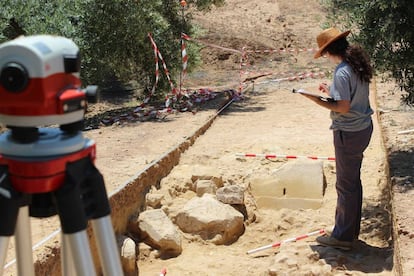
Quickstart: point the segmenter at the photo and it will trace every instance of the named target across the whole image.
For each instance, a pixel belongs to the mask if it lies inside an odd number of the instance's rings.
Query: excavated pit
[[[120,235],[126,232],[130,218],[135,216],[145,205],[145,196],[153,185],[157,185],[161,180],[168,175],[171,171],[179,162],[181,154],[191,147],[199,136],[205,133],[220,113],[232,103],[232,99],[228,97],[225,101],[214,115],[209,118],[199,129],[189,136],[176,146],[156,160],[152,161],[148,166],[139,172],[122,186],[108,196],[111,208],[111,218],[115,234]],[[59,243],[52,241],[52,237],[49,237],[49,241],[46,241],[46,248],[42,253],[43,257],[38,259],[34,265],[36,275],[59,275],[61,271],[60,254],[60,248]],[[95,263],[97,274],[103,273],[100,266],[97,246],[94,239],[91,227],[87,227],[91,251]]]

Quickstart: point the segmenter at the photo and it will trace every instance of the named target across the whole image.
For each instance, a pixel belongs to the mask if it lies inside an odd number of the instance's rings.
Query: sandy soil
[[[398,242],[404,245],[402,252],[405,270],[412,269],[412,220],[409,211],[409,196],[412,191],[412,160],[411,143],[413,138],[410,134],[398,135],[397,131],[411,129],[411,112],[399,106],[399,95],[390,83],[384,83],[378,78],[372,85],[372,104],[376,112],[374,119],[381,118],[379,126],[376,120],[374,136],[366,153],[362,171],[364,190],[363,218],[360,243],[355,251],[343,252],[318,246],[313,237],[254,254],[245,254],[249,250],[324,228],[333,226],[336,197],[334,186],[335,167],[332,162],[322,161],[326,177],[327,186],[322,205],[319,209],[254,209],[254,217],[246,221],[246,231],[233,245],[219,246],[184,235],[183,252],[179,257],[164,260],[157,258],[156,253],[140,254],[138,264],[141,275],[159,275],[162,268],[166,268],[169,275],[358,275],[362,274],[389,275],[399,274],[401,268],[394,261],[392,230],[393,219],[401,231]],[[252,178],[269,174],[287,162],[298,162],[294,160],[270,160],[236,157],[235,153],[271,153],[299,155],[333,156],[332,135],[329,129],[329,112],[302,97],[291,93],[292,88],[304,88],[315,92],[319,81],[329,81],[329,77],[291,81],[277,81],[291,73],[310,72],[326,72],[333,68],[323,60],[313,60],[311,52],[284,54],[249,54],[244,71],[251,71],[242,76],[243,80],[266,73],[273,73],[265,78],[258,78],[245,89],[244,100],[234,102],[218,117],[208,131],[182,156],[179,164],[162,183],[166,186],[180,169],[196,164],[214,167],[226,182],[247,186]],[[203,41],[238,50],[245,46],[250,49],[309,48],[316,47],[314,38],[321,29],[324,14],[317,0],[305,1],[291,0],[263,1],[227,0],[226,6],[214,9],[208,14],[194,14],[195,20],[207,30]],[[97,166],[104,175],[109,195],[120,187],[148,164],[192,134],[217,111],[212,104],[203,106],[194,114],[189,112],[170,114],[165,120],[117,124],[85,132],[85,136],[94,139],[97,144]],[[186,85],[193,87],[216,87],[237,88],[240,76],[240,55],[205,46],[202,51],[204,64],[200,70],[189,76]],[[32,221],[33,243],[37,242],[57,229],[56,218]],[[89,116],[132,103],[134,95],[120,94],[117,102],[106,101],[91,107],[92,112]],[[177,196],[177,206],[194,195],[189,192]],[[398,218],[392,216],[392,209],[400,205],[399,210],[406,210]],[[391,205],[390,196],[393,192],[398,201]],[[11,249],[6,263],[15,258]],[[12,264],[6,275],[15,275]],[[393,180],[393,190],[387,180],[389,175]],[[388,176],[387,160],[390,160],[391,171]],[[383,144],[381,129],[384,130],[385,148]]]

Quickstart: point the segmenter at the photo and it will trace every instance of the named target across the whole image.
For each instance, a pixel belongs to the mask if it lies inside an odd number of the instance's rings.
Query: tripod
[[[41,218],[49,217],[58,214],[62,230],[61,257],[62,275],[96,275],[95,269],[86,231],[89,219],[91,222],[104,275],[123,275],[117,246],[110,218],[110,208],[102,175],[93,164],[95,157],[95,143],[91,140],[84,138],[80,131],[69,131],[53,128],[34,128],[16,127],[0,136],[0,204],[0,217],[3,221],[0,225],[0,275],[2,275],[10,237],[15,234],[16,246],[16,254],[18,275],[29,276],[35,275],[33,265],[30,231],[29,216]]]

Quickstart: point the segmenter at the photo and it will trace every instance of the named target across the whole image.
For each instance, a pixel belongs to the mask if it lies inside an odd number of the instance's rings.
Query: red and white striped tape
[[[155,66],[155,81],[150,95],[144,100],[144,104],[148,103],[150,99],[150,98],[155,92],[159,79],[159,67],[158,54],[158,50],[157,46],[154,41],[150,33],[148,33],[148,36],[150,40],[153,50],[154,54]]]
[[[325,73],[323,72],[315,72],[317,73],[312,72],[308,72],[306,73],[299,73],[296,75],[275,79],[266,80],[259,82],[255,82],[255,84],[264,84],[273,82],[292,81],[297,81],[302,80],[308,78],[321,78],[325,77]],[[256,77],[251,77],[247,78],[242,82],[248,82],[246,81],[254,82],[254,79],[269,76],[274,74],[272,73],[268,73],[270,74],[263,74]]]
[[[191,38],[190,38],[187,34],[185,39],[188,41],[193,41],[198,43],[203,44],[210,47],[215,48],[236,53],[243,53],[239,50],[234,49],[226,47],[225,47],[218,45],[210,43],[197,39]]]
[[[182,40],[183,39],[188,41],[192,40],[190,36],[184,33],[181,33]]]
[[[312,72],[309,72],[305,73],[300,73],[296,75],[282,78],[268,80],[259,82],[255,82],[255,84],[264,84],[273,82],[292,81],[299,81],[308,78],[320,78],[325,76],[325,73],[323,72],[315,72],[317,73]]]
[[[243,82],[252,81],[260,78],[278,75],[280,78],[275,80],[300,80],[306,78],[311,78],[324,77],[325,73],[321,71],[317,72],[305,72],[301,73],[283,72],[260,71],[259,71],[244,71],[243,74],[248,75],[254,75],[247,77]]]
[[[180,95],[185,76],[187,75],[188,58],[185,41],[192,41],[223,50],[241,54],[240,61],[240,66],[239,95],[242,92],[245,81],[242,80],[242,75],[249,73],[242,70],[243,66],[245,66],[248,58],[248,53],[258,53],[262,54],[275,53],[289,53],[312,52],[318,50],[314,48],[298,48],[294,49],[290,48],[270,49],[256,50],[246,50],[244,46],[241,51],[235,49],[229,48],[199,40],[193,39],[185,33],[181,33],[181,43],[182,65],[182,73],[180,81]],[[161,60],[163,68],[170,85],[172,93],[175,98],[177,92],[172,81],[166,64],[150,32],[148,36],[151,42],[155,58],[155,81],[150,96],[145,99],[143,103],[148,103],[149,99],[155,92],[159,79],[159,60]],[[293,76],[261,82],[256,84],[261,84],[273,82],[301,80],[307,78],[323,77],[325,73],[315,73],[312,72],[308,73],[303,73]],[[172,99],[167,96],[166,99],[166,106],[168,106]]]
[[[299,53],[308,52],[310,53],[318,51],[318,49],[314,48],[282,48],[278,49],[272,49],[254,50],[246,50],[247,53],[256,53],[263,54],[282,53]]]
[[[226,51],[230,51],[236,53],[242,54],[244,51],[245,55],[247,53],[272,54],[270,53],[300,53],[307,52],[311,53],[319,50],[315,48],[290,48],[270,49],[254,50],[250,50],[246,49],[241,51],[236,49],[225,47],[218,45],[210,43],[198,39],[194,39],[190,38],[187,34],[187,36],[186,40],[190,41],[189,40],[215,48],[221,49]]]
[[[325,229],[321,229],[321,230],[316,231],[305,234],[294,238],[290,238],[282,241],[264,246],[254,249],[247,251],[247,254],[250,254],[258,252],[264,250],[281,246],[281,245],[286,243],[298,241],[315,235],[320,235],[326,233]]]
[[[152,46],[154,50],[154,54],[158,54],[157,55],[159,58],[159,60],[161,60],[163,68],[170,85],[172,93],[175,94],[176,94],[176,90],[170,76],[170,74],[166,64],[151,34],[152,33],[148,33],[148,36],[151,42]],[[158,58],[156,58],[156,73],[155,71],[156,77],[156,82],[154,86],[156,87],[156,85],[158,82],[158,78],[159,74],[158,70]]]
[[[303,156],[293,155],[273,154],[264,154],[244,153],[236,153],[236,156],[245,157],[259,157],[269,159],[281,158],[290,159],[298,159],[303,158],[315,160],[322,160],[335,161],[335,157],[331,157],[311,156]]]
[[[183,83],[184,83],[184,79],[187,73],[188,57],[187,53],[186,48],[185,40],[189,40],[190,38],[189,36],[184,33],[182,33],[181,36],[181,44],[182,62],[182,75],[180,87],[182,87]]]

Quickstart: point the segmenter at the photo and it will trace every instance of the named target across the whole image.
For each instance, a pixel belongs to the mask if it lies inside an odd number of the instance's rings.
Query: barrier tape
[[[223,90],[228,90],[232,88],[236,88],[239,86],[239,82],[238,81],[234,81],[222,85],[212,86],[207,87],[209,88],[205,88],[204,89],[208,89],[216,91]],[[188,87],[187,86],[186,91],[192,91],[200,89],[200,88],[196,87]],[[246,87],[249,85],[245,84],[242,86]],[[201,88],[202,89],[204,88]]]
[[[185,33],[181,33],[181,45],[182,65],[182,69],[180,81],[180,88],[179,95],[181,92],[185,77],[187,73],[188,58],[185,41],[191,41],[215,48],[240,54],[239,82],[238,87],[239,97],[245,87],[246,88],[245,82],[258,78],[258,77],[243,79],[243,74],[249,74],[249,72],[242,70],[243,66],[246,66],[248,57],[248,53],[259,53],[263,54],[276,53],[289,53],[312,52],[316,51],[318,49],[310,48],[305,48],[289,49],[283,48],[277,49],[249,50],[243,47],[241,51],[206,42],[198,39],[194,39]],[[155,65],[155,81],[150,95],[144,100],[144,104],[148,103],[151,97],[155,92],[159,79],[159,60],[161,60],[163,68],[170,85],[173,96],[171,99],[167,94],[165,102],[165,106],[168,107],[180,100],[177,97],[177,92],[172,81],[166,64],[150,32],[148,34],[154,51]],[[307,78],[323,77],[325,73],[315,73],[312,72],[308,73],[303,73],[293,76],[265,81],[256,84],[262,84],[274,82],[288,81],[301,80]],[[265,75],[272,75],[270,72]]]
[[[215,48],[240,54],[242,53],[242,51],[230,48],[225,47],[218,45],[210,43],[197,39],[192,38],[189,36],[184,34],[185,36],[185,38],[183,37],[185,40],[190,41],[196,42],[202,44]]]
[[[294,238],[290,238],[282,241],[264,246],[254,249],[247,251],[247,254],[251,254],[254,253],[271,248],[278,247],[286,243],[298,241],[309,237],[315,235],[319,235],[324,234],[326,233],[325,229],[321,229],[321,230],[316,231],[305,234]]]
[[[310,72],[311,73],[304,73],[293,76],[282,78],[276,79],[272,79],[267,81],[257,82],[254,84],[264,84],[274,82],[291,81],[295,81],[302,80],[307,78],[311,78],[324,77],[325,75],[326,74],[322,72],[318,73],[314,73]]]
[[[205,45],[210,47],[215,48],[226,51],[235,52],[233,53],[241,54],[241,58],[242,60],[245,55],[242,51],[230,48],[224,47],[214,44],[205,42],[205,41],[200,40],[191,38],[190,36],[184,33],[182,33],[181,36],[182,39],[188,41],[190,41]],[[241,80],[241,76],[240,74],[239,88],[239,92],[237,93],[241,94],[242,88],[243,86]],[[184,61],[183,59],[183,63],[184,65]],[[240,97],[240,95],[237,96]]]
[[[155,92],[159,79],[159,67],[158,54],[158,50],[157,46],[152,38],[151,34],[149,32],[148,35],[149,39],[150,39],[154,54],[155,66],[155,81],[151,91],[151,93],[148,97],[144,99],[144,104],[147,104],[152,96]]]
[[[210,43],[197,39],[190,38],[187,34],[185,40],[190,41],[192,41],[212,47],[240,54],[253,53],[269,54],[272,53],[298,53],[307,52],[311,53],[319,50],[315,48],[286,48],[274,49],[252,50],[247,50],[245,49],[241,51],[236,49],[225,47],[218,45]]]
[[[148,36],[151,42],[152,46],[154,50],[154,54],[156,53],[161,61],[162,63],[163,68],[171,88],[171,90],[174,95],[176,94],[176,90],[170,76],[170,74],[166,64],[151,34],[152,33],[148,33]],[[160,73],[157,72],[158,68],[158,59],[156,59],[156,76]],[[158,81],[158,79],[156,78],[157,83]]]
[[[188,57],[187,53],[186,48],[185,40],[189,39],[189,36],[184,33],[181,33],[181,44],[182,62],[182,76],[180,86],[181,88],[184,83],[184,79],[187,73]]]
[[[242,153],[236,153],[236,156],[243,157],[259,157],[268,159],[272,158],[277,158],[294,159],[305,158],[315,160],[322,160],[335,161],[335,157],[330,157],[310,156],[302,156],[292,155],[272,154],[262,154]]]
[[[258,53],[263,54],[282,53],[300,53],[307,52],[312,53],[318,51],[318,49],[314,48],[282,48],[278,49],[272,49],[254,50],[246,50],[247,53]]]
[[[260,82],[254,82],[254,78],[255,79],[266,76],[272,75],[275,73],[264,73],[260,76],[252,77],[247,77],[243,82],[241,77],[244,73],[244,75],[249,75],[253,72],[248,70],[243,70],[243,66],[248,65],[247,60],[249,52],[250,53],[268,54],[275,53],[291,53],[312,52],[319,50],[312,48],[298,49],[300,48],[294,49],[288,49],[284,48],[276,49],[254,50],[250,50],[243,48],[242,55],[244,55],[240,60],[240,83],[250,81],[256,84],[264,84],[273,82],[292,81],[296,81],[308,78],[324,77],[325,73],[322,72],[318,73],[308,72],[310,73],[301,73],[297,75],[283,78],[276,79]],[[241,87],[241,83],[240,86]]]

